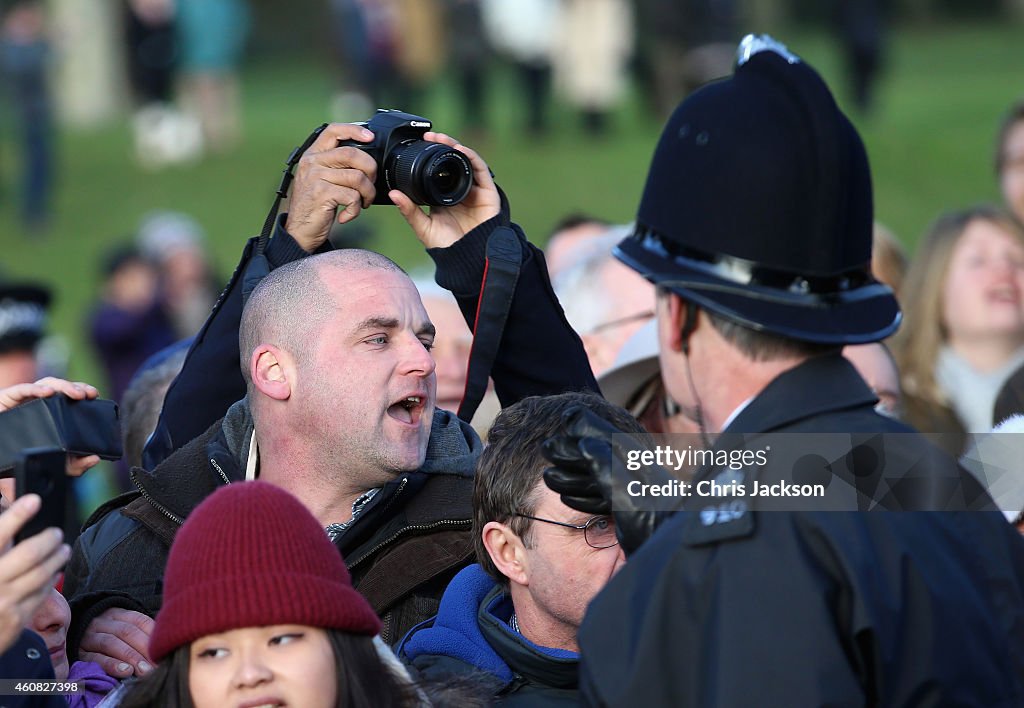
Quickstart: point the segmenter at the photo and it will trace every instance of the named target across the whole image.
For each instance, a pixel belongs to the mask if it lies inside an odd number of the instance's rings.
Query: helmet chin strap
[[[693,419],[697,424],[702,445],[706,449],[711,449],[712,445],[705,425],[702,405],[695,384],[689,356],[690,352],[690,338],[697,327],[698,313],[697,305],[691,301],[687,300],[685,318],[681,332],[681,348],[686,364],[689,385],[694,402],[693,413]]]

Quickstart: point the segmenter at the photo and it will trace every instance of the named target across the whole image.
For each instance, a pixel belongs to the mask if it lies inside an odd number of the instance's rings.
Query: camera
[[[23,448],[55,448],[74,455],[99,455],[102,459],[113,460],[119,459],[123,455],[119,411],[115,402],[103,399],[77,400],[59,394],[46,398],[33,400],[0,413],[0,478],[10,477],[16,460]]]
[[[379,109],[369,121],[358,123],[374,133],[374,139],[370,144],[348,140],[339,141],[339,146],[353,146],[365,151],[377,162],[376,196],[373,204],[392,204],[387,192],[394,189],[404,192],[415,204],[431,206],[452,206],[464,200],[473,186],[472,169],[468,158],[460,152],[446,145],[425,141],[421,138],[432,126],[430,121],[422,117],[390,109]]]

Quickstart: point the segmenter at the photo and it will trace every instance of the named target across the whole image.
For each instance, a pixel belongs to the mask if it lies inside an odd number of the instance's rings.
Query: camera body
[[[374,140],[368,144],[345,139],[339,142],[339,146],[351,146],[359,148],[373,157],[377,164],[376,195],[373,204],[392,204],[387,193],[394,188],[402,192],[417,204],[431,206],[451,206],[464,200],[473,186],[472,167],[464,154],[446,145],[424,141],[422,136],[433,127],[430,121],[420,116],[389,109],[379,109],[369,121],[359,123],[374,133]]]
[[[119,410],[115,402],[103,399],[77,400],[58,394],[50,397],[30,401],[0,413],[0,478],[10,477],[15,460],[24,448],[57,448],[74,455],[97,455],[106,460],[118,460],[123,455]]]

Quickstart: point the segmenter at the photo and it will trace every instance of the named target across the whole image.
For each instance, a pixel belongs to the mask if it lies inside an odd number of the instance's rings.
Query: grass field
[[[10,201],[13,170],[9,140],[0,147],[4,171],[0,223],[3,270],[9,274],[44,279],[55,287],[58,297],[52,329],[66,337],[72,346],[71,375],[103,383],[83,336],[82,324],[96,295],[98,258],[110,244],[126,239],[146,211],[170,207],[192,213],[208,231],[211,251],[222,274],[231,273],[244,239],[259,229],[286,155],[315,125],[324,120],[333,83],[327,68],[310,59],[250,65],[245,73],[246,144],[232,156],[212,158],[197,166],[150,173],[140,170],[131,159],[127,121],[96,131],[59,134],[60,179],[53,230],[44,238],[28,239],[18,228]],[[999,117],[1009,103],[1024,92],[1024,61],[1019,28],[1013,26],[971,25],[893,31],[878,112],[868,119],[852,116],[865,136],[874,170],[877,215],[909,245],[941,210],[997,197],[991,170],[992,140]],[[479,146],[510,198],[514,216],[538,242],[557,219],[571,211],[585,211],[620,222],[633,216],[660,124],[645,114],[635,98],[616,113],[614,133],[606,140],[591,143],[577,132],[577,118],[562,106],[555,106],[555,129],[544,141],[518,131],[520,112],[509,84],[500,74],[493,83],[493,134]],[[426,260],[395,210],[376,206],[363,216],[378,232],[373,246],[411,267]],[[820,70],[842,97],[842,79],[836,44],[829,36],[809,30],[776,33]],[[459,122],[449,86],[440,86],[421,109],[441,129],[456,132]]]

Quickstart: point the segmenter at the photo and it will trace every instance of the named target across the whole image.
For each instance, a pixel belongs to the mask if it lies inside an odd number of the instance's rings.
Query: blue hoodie
[[[571,704],[576,701],[578,655],[570,651],[537,646],[507,625],[513,612],[511,600],[477,563],[462,570],[450,583],[441,600],[438,616],[412,629],[399,647],[399,655],[428,678],[441,678],[445,675],[485,672],[494,678],[495,695],[527,694],[535,704],[546,697],[550,702]]]

